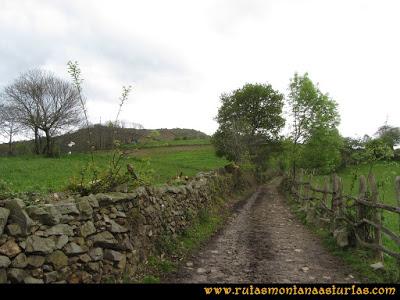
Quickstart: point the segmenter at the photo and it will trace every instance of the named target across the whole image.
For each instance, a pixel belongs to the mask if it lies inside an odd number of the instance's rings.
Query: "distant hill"
[[[185,139],[206,139],[210,137],[207,134],[193,129],[183,129],[179,128],[169,129],[164,128],[160,129],[144,129],[122,128],[114,128],[98,124],[96,124],[90,128],[93,144],[97,150],[107,150],[112,148],[112,142],[113,138],[118,140],[123,144],[136,144],[151,141],[163,141]],[[70,151],[79,152],[83,152],[88,151],[89,132],[85,127],[76,131],[58,136],[54,138],[54,143],[57,150],[60,154],[64,154]],[[15,142],[14,147],[16,155],[32,153],[33,145],[33,140]],[[6,155],[8,151],[8,144],[0,144],[0,155]],[[75,143],[71,148],[67,146],[71,142]],[[43,147],[45,143],[43,138]]]

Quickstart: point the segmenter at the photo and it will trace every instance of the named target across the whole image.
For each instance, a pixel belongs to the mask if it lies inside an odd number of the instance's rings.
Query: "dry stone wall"
[[[111,279],[120,279],[124,276],[134,274],[139,263],[155,251],[155,246],[162,237],[168,235],[175,236],[187,228],[200,210],[212,205],[217,195],[225,195],[236,189],[241,178],[239,172],[219,172],[201,173],[184,185],[177,186],[141,187],[130,193],[120,193],[116,192],[72,198],[52,204],[45,204],[27,207],[21,199],[8,199],[0,202],[0,283],[86,283],[103,282]]]

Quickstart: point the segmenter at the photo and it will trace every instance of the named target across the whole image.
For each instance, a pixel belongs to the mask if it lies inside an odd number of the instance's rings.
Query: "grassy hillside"
[[[73,176],[78,177],[82,168],[89,162],[90,158],[89,154],[74,154],[70,155],[63,155],[58,158],[47,158],[31,156],[0,157],[0,178],[10,184],[13,191],[21,192],[32,191],[37,192],[60,191],[69,183],[69,179]],[[131,163],[139,174],[139,175],[152,170],[151,181],[156,184],[165,182],[172,177],[176,176],[182,171],[184,175],[191,176],[201,171],[211,170],[222,166],[226,164],[226,160],[216,157],[212,145],[198,145],[195,139],[190,146],[190,141],[185,141],[186,145],[136,149],[128,150],[128,154],[126,159],[122,164]],[[101,151],[95,153],[95,161],[104,170],[106,169],[110,158],[110,152],[105,151]]]
[[[92,143],[97,150],[103,150],[112,149],[113,145],[112,140],[117,139],[122,143],[134,147],[141,147],[150,144],[160,145],[169,143],[184,144],[193,144],[193,140],[197,144],[205,144],[209,143],[209,136],[197,130],[176,128],[174,129],[156,129],[152,130],[148,129],[118,128],[109,127],[97,124],[91,127],[90,131],[92,136]],[[54,138],[55,152],[65,154],[72,150],[74,152],[84,152],[88,151],[88,130],[84,128],[79,130],[61,135]],[[14,154],[18,155],[25,154],[31,154],[35,144],[31,141],[21,141],[15,142],[13,146],[14,150]],[[8,144],[0,144],[0,156],[6,156],[8,153]],[[76,144],[70,149],[68,145],[72,141]],[[46,145],[43,137],[42,142],[42,148]]]
[[[208,138],[200,138],[198,139],[185,139],[163,140],[159,141],[153,140],[146,141],[136,144],[127,144],[123,146],[123,149],[140,149],[151,148],[162,147],[181,146],[202,145],[210,145],[211,143],[210,139]]]

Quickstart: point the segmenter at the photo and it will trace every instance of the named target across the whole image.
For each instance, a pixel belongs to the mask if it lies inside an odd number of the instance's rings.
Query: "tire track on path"
[[[356,282],[354,275],[348,266],[328,252],[323,246],[320,240],[315,236],[292,214],[283,197],[276,191],[281,179],[277,178],[268,184],[260,187],[247,201],[242,207],[235,212],[224,228],[196,253],[180,266],[177,271],[166,278],[164,282],[177,283],[328,283],[337,282],[347,283]]]

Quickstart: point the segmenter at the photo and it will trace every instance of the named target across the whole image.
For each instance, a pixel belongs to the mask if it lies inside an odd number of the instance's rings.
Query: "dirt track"
[[[197,253],[184,262],[177,272],[168,277],[164,282],[183,283],[286,283],[324,283],[341,282],[345,283],[356,282],[354,275],[343,263],[325,250],[318,238],[302,225],[290,211],[281,195],[277,191],[278,179],[269,184],[259,188],[233,216],[226,226],[215,236]]]

